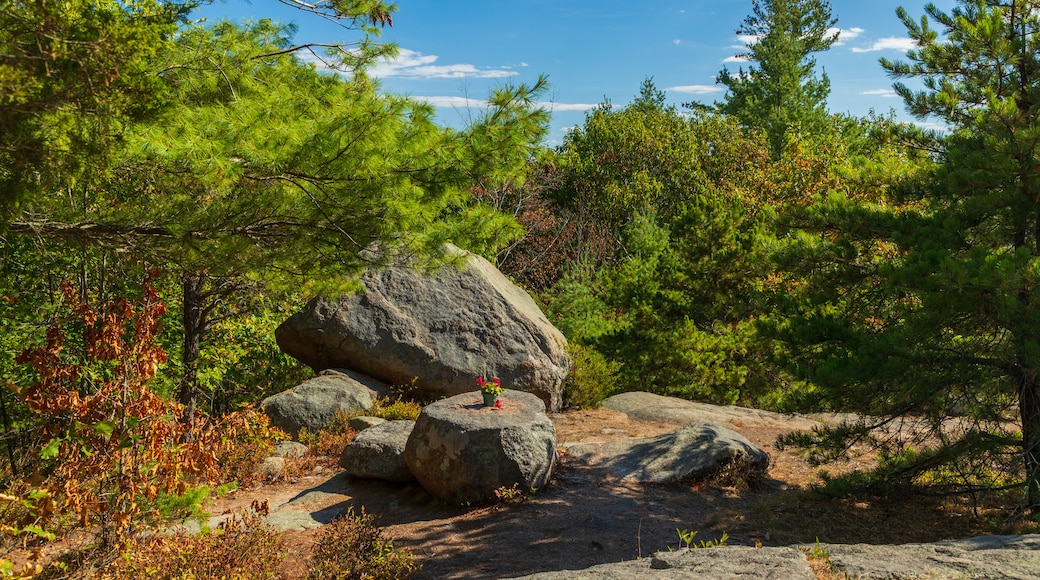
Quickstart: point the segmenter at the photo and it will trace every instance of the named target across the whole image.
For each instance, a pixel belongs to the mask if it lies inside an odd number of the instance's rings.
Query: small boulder
[[[274,480],[281,476],[284,471],[285,465],[285,458],[281,456],[268,456],[259,466],[258,471],[265,479]]]
[[[479,504],[494,500],[496,489],[517,485],[525,492],[542,488],[548,481],[555,466],[556,454],[556,430],[545,413],[545,405],[536,395],[508,389],[501,397],[502,408],[484,407],[480,392],[466,393],[435,402],[425,407],[419,416],[405,449],[405,461],[419,483],[432,495],[448,503],[459,504]]]
[[[302,457],[308,453],[309,449],[307,446],[301,443],[293,441],[282,441],[274,445],[271,455],[279,457]]]
[[[486,260],[448,244],[447,252],[459,257],[464,269],[449,266],[434,275],[423,275],[404,265],[362,274],[363,292],[334,300],[318,297],[280,325],[274,333],[280,349],[316,370],[335,367],[351,368],[392,385],[410,385],[433,395],[453,395],[474,390],[476,376],[496,375],[510,388],[536,393],[553,412],[562,407],[562,384],[570,369],[565,336],[549,322],[533,299]]]
[[[355,477],[377,479],[395,482],[406,482],[415,480],[404,459],[404,452],[407,441],[416,422],[407,420],[398,420],[380,423],[362,431],[345,447],[339,460],[339,465],[349,474]]]
[[[613,475],[625,480],[649,483],[665,483],[700,480],[719,473],[722,468],[739,469],[745,479],[754,479],[765,474],[769,461],[769,455],[735,431],[709,423],[694,421],[673,432],[650,438],[611,441],[606,443],[580,443],[568,445],[568,453],[578,459],[607,467]]]
[[[358,373],[349,374],[336,372],[315,377],[295,387],[264,399],[261,403],[261,408],[268,416],[272,425],[280,428],[295,437],[302,427],[313,432],[329,426],[335,418],[337,411],[369,411],[377,397],[387,392],[386,386]]]
[[[348,427],[353,430],[359,432],[374,426],[386,423],[385,419],[377,417],[363,416],[351,418],[348,422]]]

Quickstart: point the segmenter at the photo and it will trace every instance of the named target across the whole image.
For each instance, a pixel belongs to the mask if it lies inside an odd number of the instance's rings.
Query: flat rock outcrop
[[[602,403],[603,407],[625,413],[630,420],[639,421],[685,423],[693,421],[702,421],[721,425],[738,423],[749,424],[767,424],[807,430],[822,423],[804,416],[789,415],[756,409],[733,406],[719,406],[639,391],[622,393],[605,399]]]
[[[604,564],[581,570],[570,570],[541,573],[520,577],[525,580],[635,580],[647,578],[713,580],[729,580],[735,578],[752,578],[764,580],[816,580],[803,554],[798,549],[791,547],[759,548],[747,547],[724,547],[701,549],[681,549],[674,552],[659,552],[648,558],[613,564]]]
[[[415,424],[412,420],[396,420],[381,423],[363,430],[345,447],[339,460],[339,466],[352,476],[396,482],[414,481],[414,477],[410,471],[404,459],[404,449]]]
[[[321,375],[308,380],[295,387],[264,399],[261,403],[260,408],[270,419],[271,424],[284,430],[295,437],[303,427],[312,432],[326,427],[332,423],[338,411],[350,411],[354,410],[369,411],[377,397],[387,392],[386,387],[378,382],[359,374],[347,371],[334,372],[327,371]]]
[[[414,383],[417,388],[437,395],[453,395],[474,390],[476,376],[498,376],[506,387],[538,394],[552,412],[562,408],[562,385],[570,367],[564,335],[549,322],[532,298],[484,259],[450,246],[449,250],[463,256],[463,270],[448,267],[435,275],[424,276],[407,267],[393,267],[363,274],[364,292],[334,300],[317,297],[279,326],[275,332],[279,348],[316,370],[334,367],[350,368],[388,384],[407,385]]]
[[[881,580],[919,578],[951,580],[985,579],[990,580],[1029,580],[1040,578],[1040,535],[980,537],[924,544],[888,545],[853,545],[825,544],[805,546],[755,548],[736,546],[662,552],[640,560],[597,565],[586,569],[546,572],[519,577],[512,580],[624,580],[644,578],[693,579],[707,580],[741,578],[812,580],[816,578],[809,568],[806,553],[819,550],[828,556],[834,576],[851,580]]]
[[[735,431],[701,421],[693,421],[673,432],[649,438],[619,440],[603,443],[565,443],[568,453],[577,459],[607,467],[612,475],[623,480],[648,483],[667,483],[698,480],[717,473],[724,468],[738,467],[749,476],[764,475],[769,463],[769,455]]]
[[[466,393],[435,402],[425,407],[419,416],[405,449],[405,460],[412,473],[425,490],[442,501],[454,504],[479,504],[493,500],[495,489],[517,485],[522,492],[542,488],[548,481],[555,466],[556,456],[556,430],[546,415],[544,402],[533,394],[507,389],[501,397],[502,408],[483,407],[480,392]]]
[[[832,570],[840,576],[858,580],[878,580],[896,578],[916,578],[1022,580],[1040,578],[1040,536],[987,536],[926,544],[880,545],[857,544],[853,545],[821,544],[818,549],[826,552],[832,564]]]

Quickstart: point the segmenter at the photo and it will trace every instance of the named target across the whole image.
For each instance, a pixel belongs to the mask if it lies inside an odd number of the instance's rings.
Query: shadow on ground
[[[603,563],[635,559],[680,545],[677,530],[698,531],[694,542],[714,540],[727,532],[729,545],[785,545],[816,542],[886,544],[933,541],[988,533],[984,519],[966,518],[956,499],[914,498],[889,499],[865,498],[834,499],[800,489],[788,489],[784,481],[766,480],[750,490],[722,489],[687,484],[651,485],[620,482],[605,470],[564,456],[551,486],[519,503],[473,508],[447,506],[430,496],[417,484],[396,484],[350,478],[341,473],[275,507],[278,512],[296,511],[322,524],[351,508],[378,516],[387,535],[419,556],[424,564],[418,578],[501,578],[555,570],[576,570]]]

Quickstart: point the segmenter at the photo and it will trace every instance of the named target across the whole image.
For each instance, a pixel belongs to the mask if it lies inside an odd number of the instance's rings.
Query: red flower
[[[498,409],[501,409],[502,407],[502,403],[500,399],[497,399],[495,402],[494,407]]]

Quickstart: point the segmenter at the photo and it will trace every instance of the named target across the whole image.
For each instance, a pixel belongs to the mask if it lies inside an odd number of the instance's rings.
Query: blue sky
[[[548,143],[558,145],[569,128],[582,124],[586,110],[607,100],[619,106],[630,102],[647,76],[676,104],[696,100],[707,103],[722,99],[725,93],[714,81],[723,66],[735,70],[748,64],[733,60],[746,42],[734,32],[751,10],[751,0],[512,0],[505,2],[466,0],[399,0],[392,26],[385,29],[381,40],[397,44],[401,50],[397,61],[380,64],[374,71],[385,91],[427,100],[438,107],[438,120],[448,125],[460,125],[467,116],[467,105],[478,105],[492,87],[506,83],[532,83],[541,74],[547,74],[552,87],[545,104],[554,113]],[[872,109],[884,114],[893,108],[900,119],[911,120],[891,90],[892,82],[878,64],[879,57],[898,59],[912,46],[895,11],[903,5],[914,18],[922,16],[925,0],[831,0],[831,5],[841,37],[833,48],[816,56],[818,67],[831,77],[830,111],[865,115]],[[298,25],[297,42],[332,42],[356,40],[354,33],[273,0],[230,0],[207,7],[200,13],[210,19],[224,17],[236,20],[267,17]],[[933,0],[940,9],[950,10],[955,0]]]

